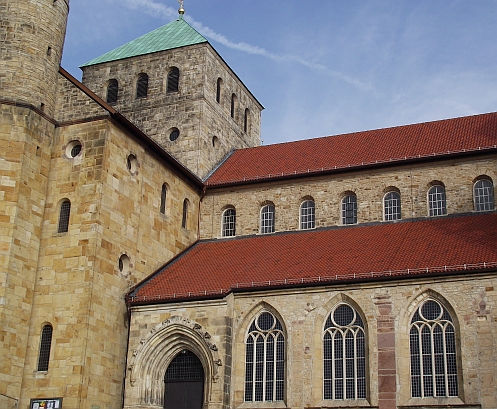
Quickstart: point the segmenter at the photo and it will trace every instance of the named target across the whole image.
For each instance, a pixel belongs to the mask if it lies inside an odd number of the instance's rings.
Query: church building
[[[0,341],[0,409],[267,409],[272,408],[497,409],[497,219],[493,181],[497,179],[497,112],[417,124],[260,146],[261,104],[207,40],[185,21],[183,6],[176,20],[82,65],[82,82],[60,67],[70,0],[0,0]]]

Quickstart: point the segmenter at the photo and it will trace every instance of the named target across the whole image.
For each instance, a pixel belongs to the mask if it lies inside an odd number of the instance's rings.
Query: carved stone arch
[[[251,324],[257,315],[263,311],[267,311],[274,315],[280,322],[283,328],[283,331],[285,335],[285,339],[287,339],[288,335],[287,327],[284,320],[282,316],[275,307],[265,301],[261,301],[255,305],[245,314],[238,327],[239,329],[235,337],[235,342],[244,344],[247,336],[248,330]]]
[[[130,385],[138,389],[139,405],[163,406],[164,392],[164,378],[167,368],[175,357],[183,350],[188,350],[194,353],[200,360],[204,369],[204,402],[209,402],[212,390],[212,383],[219,379],[218,368],[222,365],[217,346],[211,342],[211,335],[203,329],[201,325],[192,320],[177,316],[173,316],[152,328],[145,338],[141,340],[139,346],[133,351],[128,368],[129,372]]]
[[[343,303],[348,304],[353,307],[360,316],[363,321],[365,328],[364,327],[366,335],[368,334],[368,323],[365,314],[363,310],[356,301],[347,295],[342,293],[339,293],[334,296],[318,309],[315,320],[315,328],[318,328],[322,335],[327,318],[334,307],[338,304]]]

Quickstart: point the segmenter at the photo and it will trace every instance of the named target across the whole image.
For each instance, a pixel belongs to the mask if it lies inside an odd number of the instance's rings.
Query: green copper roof
[[[182,18],[178,19],[125,44],[82,65],[84,67],[93,65],[152,53],[207,42],[207,39],[201,35]]]

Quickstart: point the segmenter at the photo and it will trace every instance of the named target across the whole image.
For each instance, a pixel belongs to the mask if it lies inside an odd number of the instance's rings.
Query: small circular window
[[[119,258],[118,262],[118,266],[120,273],[124,274],[122,275],[127,275],[129,271],[130,264],[130,260],[128,256],[126,254],[122,254]]]
[[[82,149],[82,143],[77,140],[76,140],[69,142],[69,143],[66,148],[66,156],[70,158],[74,158],[79,155]]]
[[[136,173],[138,166],[138,162],[136,156],[132,154],[130,154],[127,159],[127,167],[129,171],[133,174]]]
[[[173,141],[177,140],[180,135],[180,133],[178,129],[177,128],[173,128],[170,133],[169,137],[170,141]]]

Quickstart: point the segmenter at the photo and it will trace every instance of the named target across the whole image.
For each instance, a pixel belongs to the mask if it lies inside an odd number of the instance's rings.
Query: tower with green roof
[[[183,19],[182,9],[179,18],[155,30],[92,60],[81,66],[83,73],[83,83],[125,115],[160,145],[202,179],[233,149],[260,145],[260,115],[263,107],[205,38]]]

